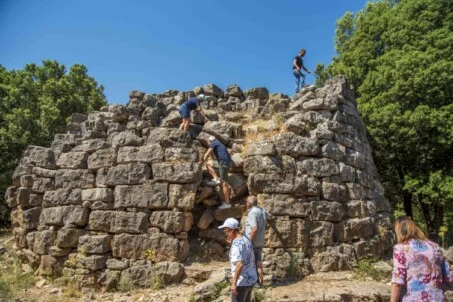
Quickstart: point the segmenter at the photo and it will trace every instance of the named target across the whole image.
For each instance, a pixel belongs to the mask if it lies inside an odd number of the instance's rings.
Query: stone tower
[[[65,275],[87,284],[102,283],[111,288],[120,278],[128,278],[137,285],[144,286],[155,276],[163,277],[166,282],[180,282],[184,277],[184,262],[193,251],[191,244],[194,238],[201,238],[208,243],[205,248],[222,256],[226,242],[217,226],[228,217],[244,218],[245,213],[244,198],[250,194],[256,194],[260,205],[274,216],[267,229],[263,263],[267,275],[277,279],[305,275],[312,272],[350,269],[358,258],[369,256],[379,257],[391,248],[393,237],[391,230],[391,209],[378,178],[364,126],[346,78],[338,77],[328,81],[323,88],[307,87],[292,100],[282,94],[271,94],[264,88],[253,88],[243,92],[237,85],[230,85],[225,92],[211,83],[188,92],[168,91],[162,94],[147,94],[132,90],[127,106],[111,105],[87,116],[74,114],[66,134],[57,134],[50,148],[31,146],[25,151],[13,177],[13,185],[7,190],[6,199],[12,209],[11,218],[18,254],[44,275]],[[215,209],[223,197],[222,193],[207,185],[208,175],[198,160],[208,146],[207,139],[211,134],[228,146],[234,162],[229,178],[234,208],[222,210]],[[211,121],[203,125],[203,118],[197,113],[192,116],[192,125],[188,134],[179,130],[178,106],[190,97],[202,92],[208,97],[203,106]]]

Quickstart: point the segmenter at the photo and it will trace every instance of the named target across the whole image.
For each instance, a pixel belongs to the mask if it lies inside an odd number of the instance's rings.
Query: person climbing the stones
[[[253,195],[249,195],[246,200],[247,213],[245,233],[248,238],[252,241],[253,245],[259,284],[262,285],[264,280],[264,272],[262,262],[262,251],[265,244],[265,236],[266,222],[272,219],[272,216],[268,212],[261,208],[257,204],[257,197]]]
[[[208,140],[210,144],[209,148],[201,159],[201,163],[205,162],[208,158],[214,155],[216,160],[212,160],[206,163],[206,167],[213,178],[207,185],[222,185],[222,189],[225,201],[219,206],[219,209],[231,208],[230,199],[230,189],[227,181],[228,179],[228,172],[232,164],[232,161],[226,146],[214,137],[214,136],[210,136]],[[219,176],[216,172],[217,168],[219,171]]]
[[[179,129],[184,131],[187,132],[191,122],[190,117],[191,111],[196,110],[198,110],[205,119],[206,121],[210,121],[209,120],[206,116],[200,105],[200,102],[205,100],[206,99],[204,94],[201,94],[196,97],[192,97],[190,98],[179,107],[179,112],[180,116],[182,119],[181,125],[180,125]]]
[[[303,70],[310,74],[312,72],[304,66],[303,60],[302,58],[304,57],[306,53],[306,49],[301,49],[299,53],[294,59],[292,68],[294,76],[295,76],[296,80],[295,88],[295,92],[298,93],[301,88],[305,85],[305,74],[301,71]]]

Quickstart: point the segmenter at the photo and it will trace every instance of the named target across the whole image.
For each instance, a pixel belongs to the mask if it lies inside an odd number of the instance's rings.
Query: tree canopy
[[[55,133],[66,133],[67,119],[74,113],[87,113],[93,110],[97,110],[106,103],[103,86],[98,84],[93,77],[88,76],[88,70],[84,65],[74,64],[67,73],[65,66],[55,61],[45,60],[41,66],[34,64],[27,64],[23,70],[8,70],[0,64],[0,199],[0,226],[8,224],[8,211],[4,198],[5,189],[11,184],[11,176],[19,160],[22,153],[28,145],[50,146]]]
[[[429,236],[437,241],[444,236],[448,226],[453,227],[453,124],[453,2],[449,0],[414,0],[388,1],[369,2],[364,9],[357,14],[347,13],[337,22],[335,44],[337,54],[328,66],[318,65],[316,71],[317,85],[321,85],[324,81],[332,76],[342,74],[348,76],[357,93],[358,108],[365,122],[370,138],[377,167],[385,186],[388,198],[392,201],[397,213],[405,213],[424,222]]]

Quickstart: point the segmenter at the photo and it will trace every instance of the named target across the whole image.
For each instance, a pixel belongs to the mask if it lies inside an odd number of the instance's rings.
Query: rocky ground
[[[21,265],[14,261],[14,253],[12,249],[12,241],[10,236],[2,236],[0,240],[0,301],[47,301],[51,302],[64,301],[71,302],[80,301],[125,302],[151,301],[162,302],[210,301],[223,302],[230,301],[228,290],[228,283],[224,281],[226,276],[227,261],[215,261],[187,264],[185,269],[186,277],[183,284],[164,286],[150,286],[150,288],[133,288],[126,285],[114,291],[106,292],[99,288],[77,288],[72,284],[65,284],[59,280],[44,279],[40,277],[35,277],[27,265]],[[380,262],[372,267],[364,266],[353,271],[319,273],[308,276],[301,281],[276,284],[254,289],[255,301],[277,301],[281,302],[292,301],[377,301],[375,302],[390,301],[390,287],[389,278],[391,267],[387,262]],[[447,292],[447,301],[453,301],[453,292]]]

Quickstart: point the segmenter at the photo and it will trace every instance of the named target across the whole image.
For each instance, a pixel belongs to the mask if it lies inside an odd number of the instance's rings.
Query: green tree
[[[41,66],[34,64],[27,64],[23,70],[8,70],[0,65],[0,195],[0,226],[7,226],[9,218],[8,211],[4,198],[5,189],[11,184],[11,176],[19,160],[22,153],[28,145],[50,146],[55,133],[65,133],[68,118],[75,112],[85,114],[93,110],[97,110],[106,103],[102,84],[100,87],[93,77],[88,76],[88,72],[85,66],[78,64],[73,65],[67,73],[65,66],[55,61],[45,60]]]
[[[453,201],[453,79],[453,2],[449,0],[412,0],[392,1],[388,0],[368,3],[363,10],[356,14],[346,13],[337,23],[335,42],[336,58],[326,67],[319,65],[316,70],[317,84],[321,85],[329,77],[341,74],[348,76],[356,91],[358,108],[366,124],[370,138],[376,163],[388,196],[396,209],[402,208],[406,214],[424,222],[428,233],[431,238],[438,240],[445,227],[453,228],[453,207],[449,206]]]

